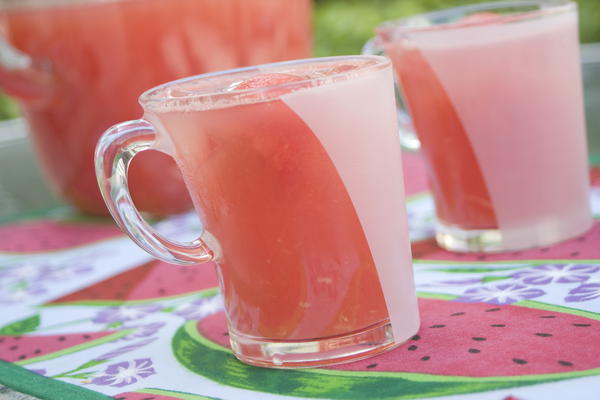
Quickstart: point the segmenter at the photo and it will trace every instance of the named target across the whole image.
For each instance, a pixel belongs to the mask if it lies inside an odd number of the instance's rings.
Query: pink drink
[[[413,283],[405,210],[402,171],[395,110],[391,64],[385,58],[352,56],[326,59],[300,60],[190,78],[166,84],[143,94],[140,101],[146,112],[143,120],[113,126],[101,139],[96,156],[102,190],[115,219],[141,247],[165,261],[183,263],[215,260],[225,301],[232,347],[238,358],[253,364],[269,366],[312,366],[366,357],[380,352],[410,338],[418,329],[419,319]],[[183,247],[161,238],[141,221],[135,221],[125,198],[118,197],[122,168],[118,167],[120,153],[135,150],[157,137],[156,146],[175,157],[206,231],[199,242]]]
[[[106,210],[98,189],[93,167],[93,151],[101,133],[116,122],[126,119],[137,118],[143,113],[136,100],[142,92],[158,84],[191,75],[252,64],[304,57],[310,55],[310,0],[304,0],[62,0],[24,0],[20,1],[0,1],[0,32],[4,41],[33,59],[31,67],[19,69],[0,64],[0,87],[21,101],[22,112],[28,121],[33,140],[49,179],[67,201],[86,213],[103,214]],[[167,156],[157,153],[148,153],[137,160],[131,171],[132,192],[139,209],[161,215],[184,211],[192,206],[176,166]]]
[[[478,17],[472,16],[455,24],[407,32],[404,40],[387,39],[386,50],[392,58],[428,163],[440,224],[450,236],[458,230],[498,231],[502,244],[494,250],[514,249],[546,245],[578,235],[588,229],[592,222],[588,197],[588,182],[576,11],[572,8],[556,12],[551,10],[509,15],[487,13]],[[452,248],[453,244],[442,239],[442,245]]]
[[[217,238],[222,256],[219,264],[230,325],[238,335],[266,337],[277,340],[302,340],[339,335],[351,331],[359,331],[387,320],[388,316],[376,266],[391,270],[387,283],[395,287],[393,309],[401,308],[404,316],[410,315],[411,279],[403,277],[400,282],[389,281],[410,264],[404,209],[396,206],[403,197],[400,150],[395,135],[394,106],[390,99],[389,71],[383,70],[362,77],[325,86],[297,90],[279,89],[278,98],[264,102],[257,94],[238,105],[224,103],[201,106],[187,105],[152,110],[146,117],[159,122],[169,136],[193,200],[209,232]],[[311,79],[310,71],[292,69],[275,75],[269,74],[259,85],[285,80]],[[320,74],[332,74],[359,67],[351,64],[320,68]],[[189,90],[184,83],[180,88],[170,88],[170,96]],[[371,136],[365,132],[386,132]],[[217,87],[230,82],[214,82]],[[404,322],[410,331],[414,326]]]

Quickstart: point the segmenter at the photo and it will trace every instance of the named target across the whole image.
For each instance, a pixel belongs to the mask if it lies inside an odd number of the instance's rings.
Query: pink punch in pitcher
[[[93,151],[100,134],[111,125],[119,121],[141,117],[142,111],[136,100],[142,92],[160,83],[194,74],[259,63],[305,57],[310,54],[310,0],[113,0],[0,0],[0,87],[19,101],[23,115],[27,119],[33,142],[48,178],[64,199],[82,211],[91,214],[107,214],[97,186],[93,164]],[[130,173],[132,195],[140,209],[158,216],[184,211],[192,205],[174,161],[159,152],[149,152],[139,157]]]

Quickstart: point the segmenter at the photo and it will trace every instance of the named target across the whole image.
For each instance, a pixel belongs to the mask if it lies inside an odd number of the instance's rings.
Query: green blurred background
[[[414,14],[455,6],[487,1],[490,0],[315,0],[314,26],[315,30],[315,55],[321,56],[359,53],[364,42],[373,35],[373,30],[381,21],[395,19]],[[600,42],[600,0],[577,0],[580,12],[581,41],[585,43],[594,42]]]
[[[373,34],[374,28],[382,21],[448,7],[478,2],[478,0],[315,0],[314,15],[314,55],[322,56],[360,53],[362,46]],[[581,40],[585,43],[600,42],[600,0],[578,0],[580,11]],[[18,115],[17,107],[4,96],[0,95],[0,119],[12,118]]]

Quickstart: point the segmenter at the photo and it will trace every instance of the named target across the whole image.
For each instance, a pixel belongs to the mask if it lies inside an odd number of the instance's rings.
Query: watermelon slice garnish
[[[280,371],[249,366],[222,354],[230,351],[227,347],[227,331],[224,315],[214,314],[198,322],[191,321],[179,329],[173,341],[173,351],[180,363],[193,372],[227,385],[253,390],[299,396],[337,399],[392,398],[411,398],[466,393],[515,387],[584,376],[600,374],[600,315],[527,301],[520,305],[499,306],[482,303],[462,303],[434,298],[421,298],[422,326],[417,335],[396,349],[378,356],[348,364],[321,369]]]

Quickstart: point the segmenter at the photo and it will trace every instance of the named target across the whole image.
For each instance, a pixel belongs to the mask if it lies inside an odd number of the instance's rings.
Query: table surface
[[[462,255],[449,253],[436,247],[433,238],[433,204],[427,190],[421,158],[413,153],[403,155],[408,198],[407,205],[422,323],[418,336],[393,351],[380,356],[334,368],[287,371],[256,368],[237,362],[227,347],[226,326],[213,267],[175,267],[153,260],[116,229],[110,221],[87,220],[60,206],[40,212],[4,220],[0,227],[0,358],[9,362],[0,362],[0,398],[16,398],[16,393],[44,399],[99,399],[108,396],[123,399],[276,399],[291,398],[334,399],[405,399],[419,398],[468,399],[571,399],[600,399],[600,221],[586,234],[553,247],[493,255]],[[161,221],[156,227],[171,238],[191,238],[201,227],[193,213]],[[594,170],[591,198],[596,217],[600,218],[600,170]]]
[[[0,121],[0,220],[30,211],[59,206],[60,202],[53,194],[45,182],[39,166],[33,154],[32,146],[27,137],[27,128],[24,119],[14,119],[16,120]]]

